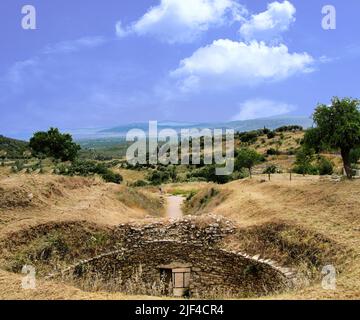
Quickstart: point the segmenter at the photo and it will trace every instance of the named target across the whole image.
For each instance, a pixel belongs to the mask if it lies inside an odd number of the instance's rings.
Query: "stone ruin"
[[[129,292],[128,287],[135,280],[147,284],[147,288],[160,288],[156,294],[162,295],[200,297],[212,297],[216,293],[224,297],[243,297],[260,296],[285,290],[293,286],[296,274],[291,270],[277,266],[274,261],[261,259],[258,255],[251,257],[244,253],[227,251],[221,248],[221,242],[228,235],[236,231],[229,221],[221,221],[217,220],[202,227],[198,225],[191,219],[186,219],[168,224],[160,223],[142,226],[120,225],[115,232],[122,234],[123,240],[119,249],[90,259],[81,261],[58,274],[49,277],[61,277],[65,279],[71,279],[80,286],[85,278],[87,284],[96,282],[98,289],[105,290]],[[142,294],[152,294],[150,292],[142,292]]]

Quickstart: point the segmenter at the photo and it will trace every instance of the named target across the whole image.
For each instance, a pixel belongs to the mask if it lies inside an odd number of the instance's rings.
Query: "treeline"
[[[302,126],[294,125],[289,125],[287,126],[283,126],[278,128],[274,130],[273,131],[265,127],[266,128],[261,129],[243,132],[237,132],[235,136],[237,139],[244,143],[252,144],[256,142],[259,137],[266,135],[268,139],[272,139],[275,138],[277,133],[292,132],[297,132],[302,131],[304,130]]]

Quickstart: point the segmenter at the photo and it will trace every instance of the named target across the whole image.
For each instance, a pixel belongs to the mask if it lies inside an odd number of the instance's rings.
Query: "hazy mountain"
[[[305,128],[311,127],[313,122],[309,117],[300,116],[294,117],[276,117],[260,119],[227,122],[209,123],[198,123],[182,122],[166,121],[158,123],[158,130],[161,130],[165,128],[173,129],[179,131],[182,129],[196,128],[200,129],[204,128],[215,129],[233,129],[236,131],[247,131],[259,129],[265,127],[273,129],[286,125],[299,125]],[[97,132],[97,135],[102,136],[125,136],[130,129],[140,129],[147,132],[149,128],[149,123],[135,123],[131,124],[122,125],[107,129],[102,130]]]

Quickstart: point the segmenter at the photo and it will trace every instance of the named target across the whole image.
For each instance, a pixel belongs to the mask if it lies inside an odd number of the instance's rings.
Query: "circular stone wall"
[[[129,292],[129,288],[141,282],[148,288],[161,288],[161,279],[159,266],[177,262],[191,265],[190,286],[190,295],[196,297],[209,297],[216,293],[225,296],[244,297],[259,296],[281,291],[289,286],[289,279],[280,269],[271,265],[243,255],[215,248],[205,247],[200,244],[174,241],[151,241],[127,246],[123,249],[88,260],[83,261],[65,271],[63,275],[70,277],[81,285],[85,283],[90,287],[96,283],[96,289]]]

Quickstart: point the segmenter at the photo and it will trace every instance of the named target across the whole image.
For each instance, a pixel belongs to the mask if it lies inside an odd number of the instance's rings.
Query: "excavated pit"
[[[230,222],[223,223],[219,221],[200,226],[190,219],[186,219],[169,224],[158,223],[145,226],[131,226],[127,225],[119,226],[114,232],[122,245],[118,249],[78,262],[59,273],[50,275],[50,277],[61,278],[65,281],[73,283],[84,290],[93,291],[100,291],[123,292],[131,294],[190,296],[198,298],[221,297],[254,297],[277,293],[292,287],[294,274],[289,270],[278,267],[272,260],[262,260],[257,257],[251,257],[243,253],[227,251],[221,248],[220,242],[226,236],[234,232]]]
[[[237,297],[259,296],[282,291],[290,285],[290,281],[284,273],[270,265],[236,253],[228,252],[224,250],[211,248],[205,248],[200,245],[171,241],[154,241],[100,256],[81,263],[66,271],[62,275],[65,279],[70,278],[88,290],[95,287],[99,290],[103,290],[129,292],[141,294],[165,294],[172,295],[171,286],[162,276],[161,266],[175,264],[186,264],[189,269],[189,284],[180,287],[187,290],[186,295],[197,297],[205,297],[217,294]],[[175,279],[171,279],[171,283],[174,283]]]

